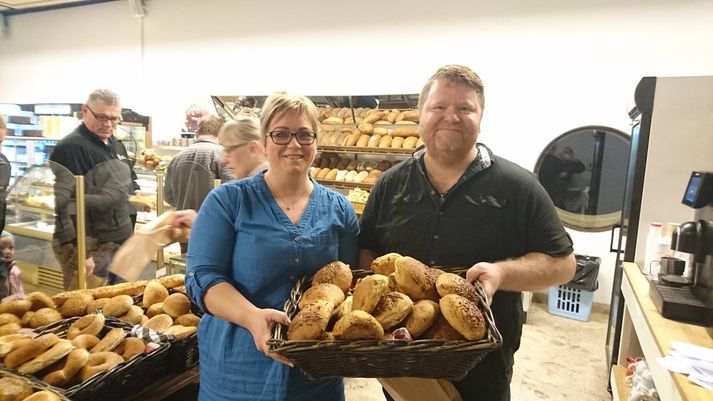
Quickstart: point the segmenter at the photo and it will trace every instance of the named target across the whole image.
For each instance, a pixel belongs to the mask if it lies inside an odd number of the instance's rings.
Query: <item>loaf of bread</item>
[[[356,144],[357,147],[367,147],[371,136],[370,134],[362,134],[359,138]]]
[[[133,304],[133,300],[131,296],[125,295],[120,295],[109,299],[105,304],[103,310],[103,315],[110,317],[117,317],[122,315],[128,312],[130,308]]]
[[[335,180],[338,172],[339,170],[336,168],[334,168],[330,170],[324,178],[326,180]]]
[[[418,129],[416,128],[399,127],[397,128],[392,129],[391,134],[392,136],[407,137],[418,136]]]
[[[368,123],[372,124],[382,119],[386,114],[386,112],[382,111],[372,111],[374,112],[367,113],[363,121],[363,123]]]
[[[416,148],[416,145],[419,139],[418,137],[412,136],[408,136],[404,141],[402,147],[408,149],[412,149]]]
[[[360,132],[357,131],[349,135],[346,141],[345,146],[355,146],[358,140],[361,135]]]
[[[53,333],[49,333],[35,338],[29,343],[10,352],[4,359],[3,364],[8,368],[13,369],[38,356],[47,350],[59,341],[59,337]]]
[[[31,395],[33,391],[33,389],[29,381],[15,377],[8,376],[0,378],[0,400],[7,401],[20,401]]]
[[[402,120],[412,121],[418,123],[419,121],[419,114],[418,110],[410,110],[412,111],[407,111],[402,114],[401,116]]]
[[[162,302],[169,296],[168,291],[166,287],[161,284],[157,281],[150,281],[146,286],[143,293],[143,304],[144,308],[148,308],[155,303]]]
[[[335,308],[344,301],[345,297],[344,292],[341,288],[334,284],[330,283],[317,283],[319,284],[314,284],[304,292],[299,302],[300,309],[304,309],[309,304],[323,301],[330,302],[333,306]]]
[[[374,128],[372,124],[365,122],[360,123],[357,128],[361,134],[371,135],[373,134],[373,130]]]
[[[378,147],[379,143],[381,139],[381,135],[375,134],[371,136],[368,142],[368,147]]]
[[[403,137],[394,137],[393,141],[392,139],[391,147],[394,148],[402,148],[405,138]]]
[[[391,145],[393,138],[393,137],[389,135],[384,135],[380,140],[378,146],[380,148],[389,148]]]
[[[20,374],[33,374],[49,366],[69,354],[74,348],[71,342],[68,340],[61,339],[50,348],[33,359],[22,364],[17,369]]]
[[[95,346],[91,348],[90,353],[92,354],[101,352],[112,351],[126,336],[128,333],[121,328],[114,328],[108,331],[101,340]]]
[[[360,183],[362,182],[367,178],[369,173],[365,171],[362,171],[358,173],[354,180],[355,183]]]
[[[383,127],[375,127],[374,130],[373,135],[378,135],[382,136],[384,135],[388,135],[389,133],[388,129]]]

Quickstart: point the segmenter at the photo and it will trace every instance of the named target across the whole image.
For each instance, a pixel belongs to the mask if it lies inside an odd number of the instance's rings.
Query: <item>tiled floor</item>
[[[582,322],[552,315],[548,313],[546,304],[532,303],[524,329],[520,350],[516,354],[516,360],[511,389],[513,401],[561,400],[596,401],[610,401],[611,397],[607,390],[607,369],[604,349],[608,314],[593,311],[588,322]],[[379,383],[374,379],[347,379],[347,401],[380,401],[384,400]]]

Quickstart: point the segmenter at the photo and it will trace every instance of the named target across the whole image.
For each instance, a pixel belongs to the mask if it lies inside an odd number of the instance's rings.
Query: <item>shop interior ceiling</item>
[[[103,3],[110,1],[119,1],[117,0],[0,0],[0,13],[7,15],[22,14],[31,12],[44,11],[63,8],[81,6],[91,4]]]

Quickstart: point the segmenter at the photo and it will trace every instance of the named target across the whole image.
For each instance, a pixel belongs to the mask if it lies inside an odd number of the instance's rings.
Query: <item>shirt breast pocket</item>
[[[305,252],[313,253],[315,255],[319,255],[326,260],[325,264],[334,260],[337,260],[339,255],[339,235],[329,232],[322,232],[317,234],[311,235],[305,239],[306,243]]]
[[[472,231],[475,236],[482,239],[501,241],[506,239],[501,237],[499,233],[503,232],[507,225],[507,199],[499,198],[492,195],[482,194],[464,194],[464,209],[466,212],[463,217],[467,223],[466,226],[477,228]]]

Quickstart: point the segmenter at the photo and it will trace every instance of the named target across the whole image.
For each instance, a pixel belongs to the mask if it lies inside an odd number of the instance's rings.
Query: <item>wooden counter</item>
[[[644,356],[651,371],[654,381],[661,400],[702,401],[708,401],[713,399],[713,391],[701,387],[690,382],[685,375],[670,372],[657,362],[657,358],[667,355],[672,346],[670,341],[680,341],[705,347],[713,348],[713,339],[705,327],[683,323],[668,319],[661,316],[649,295],[649,283],[636,264],[632,263],[624,263],[624,274],[621,287],[625,302],[619,363],[628,356]]]

